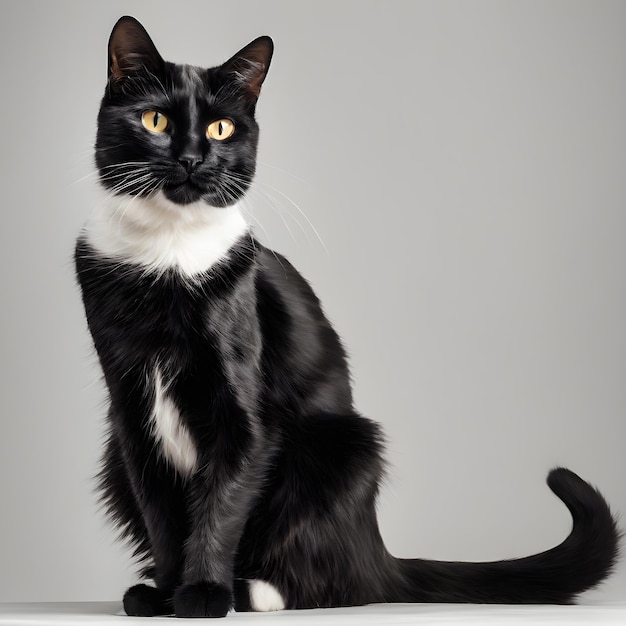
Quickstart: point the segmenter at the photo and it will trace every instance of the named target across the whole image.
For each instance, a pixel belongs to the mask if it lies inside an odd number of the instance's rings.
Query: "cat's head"
[[[169,200],[181,206],[200,201],[216,208],[235,204],[245,193],[254,175],[259,130],[254,115],[256,103],[271,60],[273,45],[270,37],[260,37],[241,50],[222,65],[208,69],[165,62],[142,25],[132,17],[122,17],[115,26],[109,41],[108,82],[99,113],[96,146],[96,162],[102,184],[112,193],[147,197],[161,193]]]

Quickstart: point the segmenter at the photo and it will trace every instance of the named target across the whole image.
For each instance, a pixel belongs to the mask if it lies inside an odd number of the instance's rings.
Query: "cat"
[[[86,317],[109,392],[108,435],[99,481],[103,502],[122,535],[131,541],[153,584],[132,586],[122,598],[126,614],[139,616],[222,617],[230,611],[260,611],[400,602],[567,603],[608,576],[617,558],[619,531],[602,495],[568,469],[556,468],[548,475],[548,484],[574,517],[572,533],[557,547],[527,558],[489,563],[454,563],[392,557],[384,546],[376,520],[376,498],[385,467],[380,426],[354,411],[346,352],[311,288],[287,260],[256,241],[237,206],[252,183],[259,132],[254,110],[274,52],[271,38],[259,37],[217,68],[207,69],[165,62],[140,22],[125,16],[116,23],[108,44],[108,80],[98,116],[95,159],[100,181],[108,195],[91,215],[76,244],[75,261]]]

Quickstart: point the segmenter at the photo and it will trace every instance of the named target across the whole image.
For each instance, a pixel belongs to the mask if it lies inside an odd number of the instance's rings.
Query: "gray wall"
[[[116,544],[92,493],[104,424],[104,395],[72,272],[72,242],[100,193],[90,175],[96,111],[104,87],[106,42],[114,21],[129,12],[143,21],[166,59],[209,65],[221,62],[258,34],[272,34],[278,49],[259,107],[262,136],[258,182],[250,199],[261,238],[287,255],[312,282],[351,353],[358,408],[383,423],[389,442],[390,472],[380,503],[380,524],[391,551],[398,555],[483,560],[516,556],[551,547],[569,532],[569,514],[544,485],[545,473],[555,464],[567,465],[602,488],[617,512],[626,513],[626,332],[626,3],[597,0],[350,2],[267,0],[262,2],[3,1],[0,25],[1,98],[2,305],[0,484],[0,601],[117,599],[135,577],[127,552]],[[612,582],[586,599],[626,599],[626,567],[622,564]]]

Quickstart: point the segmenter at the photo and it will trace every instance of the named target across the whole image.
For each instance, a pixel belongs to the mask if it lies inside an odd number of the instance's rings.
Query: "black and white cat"
[[[378,530],[374,507],[384,466],[380,427],[354,411],[345,351],[308,284],[287,261],[255,240],[237,207],[254,176],[258,134],[254,109],[273,54],[269,37],[259,37],[218,68],[207,69],[164,62],[141,24],[126,16],[117,23],[109,41],[109,76],[98,119],[96,160],[101,182],[109,194],[90,219],[76,245],[76,265],[87,318],[110,395],[109,436],[99,483],[109,513],[146,564],[145,573],[156,586],[134,585],[124,596],[124,609],[131,615],[224,616],[231,609],[256,611],[398,602],[563,603],[606,578],[618,554],[618,530],[606,503],[598,492],[566,468],[551,471],[548,486],[565,502],[573,517],[573,531],[557,548],[519,560],[471,564],[394,558],[386,550]]]

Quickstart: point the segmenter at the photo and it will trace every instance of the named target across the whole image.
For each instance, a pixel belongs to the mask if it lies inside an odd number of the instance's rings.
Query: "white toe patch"
[[[249,585],[250,601],[252,610],[262,612],[285,610],[285,603],[283,598],[278,589],[269,583],[261,580],[252,580]]]

